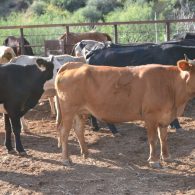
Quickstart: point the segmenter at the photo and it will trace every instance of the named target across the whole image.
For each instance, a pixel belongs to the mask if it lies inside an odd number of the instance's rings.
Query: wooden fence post
[[[66,37],[64,41],[65,41],[65,46],[64,50],[66,54],[70,54],[69,49],[70,48],[69,43],[69,26],[66,26]]]
[[[118,35],[117,26],[118,25],[114,24],[114,41],[117,45],[118,41]]]
[[[21,53],[23,56],[25,52],[24,45],[24,39],[23,28],[20,28],[21,42],[21,47],[20,45],[21,49]]]
[[[165,41],[169,41],[170,39],[170,22],[166,22],[166,34],[167,40]]]

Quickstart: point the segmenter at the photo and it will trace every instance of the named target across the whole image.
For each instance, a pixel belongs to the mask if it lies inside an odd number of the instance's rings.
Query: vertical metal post
[[[166,34],[167,40],[165,41],[169,41],[170,39],[170,22],[166,22]]]
[[[22,55],[25,54],[24,41],[24,39],[23,28],[20,28],[21,42],[21,46],[20,44],[21,49],[21,53]]]
[[[118,43],[118,36],[117,25],[115,23],[114,28],[114,42],[117,43]]]
[[[155,41],[157,44],[158,40],[158,32],[157,23],[155,21]],[[155,11],[155,15],[154,20],[156,21],[157,20],[157,16]]]
[[[66,26],[66,35],[65,42],[65,46],[64,50],[66,54],[70,54],[71,51],[68,50],[70,50],[69,39],[69,26]]]

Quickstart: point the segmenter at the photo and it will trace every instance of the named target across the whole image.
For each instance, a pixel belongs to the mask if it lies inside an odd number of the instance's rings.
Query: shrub
[[[32,5],[29,7],[29,11],[37,15],[41,15],[45,13],[45,10],[47,6],[47,3],[43,1],[34,1]]]

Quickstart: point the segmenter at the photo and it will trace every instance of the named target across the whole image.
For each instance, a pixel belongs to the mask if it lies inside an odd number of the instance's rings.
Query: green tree
[[[100,12],[103,14],[101,15],[105,15],[117,8],[122,7],[122,3],[120,1],[116,0],[105,0],[107,1],[103,0],[88,0],[87,6],[94,7]]]
[[[61,0],[55,1],[57,0],[51,0],[50,2],[53,4],[58,6],[71,12],[73,12],[79,9],[80,8],[84,7],[86,5],[86,1],[88,0]]]
[[[41,15],[45,13],[46,11],[47,3],[43,1],[34,1],[32,5],[29,7],[29,11],[37,15]]]
[[[81,10],[83,11],[81,12],[84,18],[89,22],[98,22],[99,20],[103,20],[102,14],[103,13],[95,8],[97,7],[91,6],[87,6]]]
[[[87,21],[94,22],[98,22],[100,20],[104,22],[105,22],[105,16],[110,12],[118,8],[121,8],[122,6],[122,5],[121,1],[115,0],[88,0],[86,7],[83,10],[83,15],[86,19]]]

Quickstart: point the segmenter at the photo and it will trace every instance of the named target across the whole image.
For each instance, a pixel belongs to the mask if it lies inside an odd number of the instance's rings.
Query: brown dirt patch
[[[178,194],[195,194],[195,123],[194,119],[195,115],[195,101],[191,101],[187,107],[183,117],[179,119],[185,131],[180,133],[169,132],[169,144],[170,152],[175,161],[171,163],[164,163],[162,169],[153,169],[148,166],[147,161],[149,151],[146,136],[146,132],[143,126],[143,122],[128,123],[118,124],[117,126],[122,136],[114,138],[108,130],[102,130],[99,132],[93,132],[86,124],[86,138],[90,154],[88,159],[83,159],[80,155],[79,146],[73,131],[69,140],[69,147],[72,160],[74,164],[70,167],[64,167],[61,163],[61,150],[57,148],[57,143],[54,118],[51,118],[47,103],[41,106],[38,106],[26,115],[32,134],[22,134],[22,141],[24,146],[27,150],[28,156],[22,157],[15,155],[8,155],[3,145],[4,139],[4,131],[2,117],[0,121],[0,194],[16,194],[20,195],[35,194],[49,194],[56,195],[60,194],[71,195],[125,195],[152,194],[150,195],[163,194],[169,195]]]

